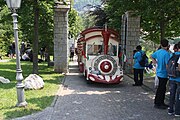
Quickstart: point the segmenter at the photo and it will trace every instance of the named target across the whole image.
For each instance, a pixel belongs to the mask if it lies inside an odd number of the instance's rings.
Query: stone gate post
[[[125,13],[122,17],[121,35],[121,41],[122,49],[126,56],[127,60],[126,64],[123,65],[125,65],[124,69],[125,68],[124,72],[127,73],[132,73],[133,65],[133,50],[137,47],[135,46],[139,45],[140,33],[140,16],[135,16],[132,14],[134,13],[129,11]]]
[[[68,69],[68,53],[67,55],[68,49],[68,12],[70,8],[70,2],[66,2],[66,4],[64,4],[64,2],[55,1],[54,12],[54,70],[55,72],[62,73],[62,72],[66,73]]]

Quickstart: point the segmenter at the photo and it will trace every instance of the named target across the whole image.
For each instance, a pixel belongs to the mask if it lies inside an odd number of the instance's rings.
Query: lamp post
[[[24,85],[22,81],[23,81],[22,68],[21,70],[20,59],[20,54],[18,44],[19,46],[18,41],[18,27],[17,22],[18,24],[17,18],[18,14],[16,14],[16,9],[20,8],[21,0],[6,0],[6,1],[8,8],[10,8],[12,12],[13,22],[14,36],[15,42],[16,58],[16,78],[17,82],[16,86],[17,92],[17,98],[18,102],[17,102],[16,106],[21,107],[23,107],[27,105],[27,102],[25,101],[24,92]]]

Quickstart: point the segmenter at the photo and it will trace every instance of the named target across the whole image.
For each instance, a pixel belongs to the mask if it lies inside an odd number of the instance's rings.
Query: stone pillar
[[[65,2],[61,2],[57,1],[56,3],[55,1],[54,12],[54,71],[60,73],[64,72],[65,73],[67,72],[68,68],[68,12],[70,8],[70,2],[66,2],[66,4],[63,3]]]
[[[126,54],[127,59],[127,63],[126,63],[124,68],[125,68],[124,72],[127,73],[132,73],[133,65],[133,50],[135,50],[136,46],[139,45],[140,33],[140,17],[138,16],[132,16],[133,12],[128,12],[130,11],[126,12],[122,17],[121,36],[121,43],[123,47],[122,48],[124,49],[124,53]]]

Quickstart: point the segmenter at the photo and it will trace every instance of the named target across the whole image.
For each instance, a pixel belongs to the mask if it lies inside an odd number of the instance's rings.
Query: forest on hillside
[[[101,4],[101,0],[74,0],[74,7],[78,12],[82,12],[84,7],[88,4],[95,5],[100,5]]]

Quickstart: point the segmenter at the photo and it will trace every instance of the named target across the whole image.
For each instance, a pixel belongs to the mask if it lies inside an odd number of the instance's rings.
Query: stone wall
[[[133,65],[133,50],[137,47],[135,46],[139,45],[140,33],[140,17],[138,16],[132,16],[133,13],[131,12],[126,12],[122,17],[121,35],[121,43],[123,51],[125,54],[127,58],[127,63],[125,65],[124,70],[125,68],[124,72],[127,73],[132,73]]]

